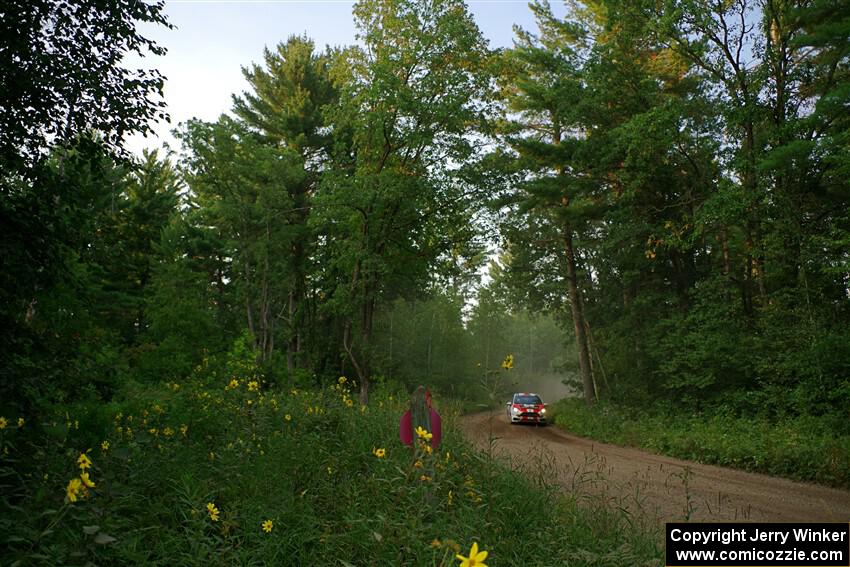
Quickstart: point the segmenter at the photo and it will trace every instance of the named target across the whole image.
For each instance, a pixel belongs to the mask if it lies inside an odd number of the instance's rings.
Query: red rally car
[[[537,394],[531,393],[514,393],[511,401],[507,402],[507,415],[508,419],[511,424],[520,423],[532,423],[545,425],[547,423],[545,405]]]

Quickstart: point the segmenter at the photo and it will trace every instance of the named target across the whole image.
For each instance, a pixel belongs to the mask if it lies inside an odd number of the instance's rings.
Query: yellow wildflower
[[[2,416],[0,416],[0,430],[4,429],[7,427],[8,423],[6,418]]]
[[[423,445],[423,450],[429,455],[431,455],[433,450],[431,446],[429,445]]]
[[[220,512],[218,508],[217,508],[213,502],[209,502],[206,506],[209,517],[211,521],[215,522],[219,520],[219,516]]]
[[[70,480],[68,484],[66,489],[66,493],[67,497],[70,502],[77,502],[79,495],[83,492],[84,488],[81,480],[75,477]]]
[[[180,429],[181,434],[185,437],[186,436],[187,436],[188,429],[188,425],[184,424],[181,424]]]
[[[19,417],[17,420],[17,424],[18,428],[22,428],[23,427],[25,423],[25,419],[23,417]]]
[[[505,359],[501,364],[501,368],[505,370],[512,370],[514,361],[513,354],[508,354]]]
[[[442,544],[440,540],[436,538],[435,539],[434,538],[430,544],[430,546],[433,548],[438,548],[442,546]]]
[[[378,449],[373,449],[373,453],[376,457],[380,458],[384,458],[386,454],[386,450],[383,448],[376,448]]]
[[[174,430],[169,426],[167,426],[163,431],[163,435],[167,437],[171,437],[174,433]]]
[[[449,490],[447,497],[447,502],[450,507],[453,503],[453,491],[451,490]]]
[[[228,383],[228,384],[225,388],[225,390],[232,390],[238,388],[240,383],[238,379],[234,378]]]
[[[345,401],[346,406],[348,407],[352,407],[353,405],[353,400],[349,398],[348,397]]]
[[[107,439],[101,443],[101,448],[103,452],[106,452],[109,448],[110,445]]]
[[[289,422],[292,419],[290,414],[286,414],[284,417],[285,421]]]
[[[259,389],[259,382],[255,380],[253,380],[248,382],[248,390],[251,391],[258,391]]]
[[[92,462],[89,458],[86,453],[81,453],[77,460],[78,465],[80,469],[84,471],[92,466]]]
[[[487,567],[483,562],[489,553],[486,551],[479,551],[478,548],[477,542],[473,542],[468,558],[458,554],[455,557],[461,561],[460,567]]]
[[[414,467],[417,468],[422,468],[423,466],[423,464],[421,460],[417,460],[416,462],[415,460]]]
[[[338,383],[341,385],[346,383],[347,379],[345,376],[340,376],[338,380]]]
[[[89,473],[87,472],[83,472],[80,474],[80,478],[84,485],[89,488],[93,488],[96,486],[94,482],[90,480]]]
[[[430,440],[433,436],[433,434],[429,432],[420,426],[417,426],[416,432],[417,436],[421,439]]]
[[[272,519],[268,519],[263,522],[262,523],[262,528],[264,532],[269,533],[271,532],[274,526],[273,523]]]
[[[431,481],[433,479],[429,476],[424,474],[422,474],[420,478],[420,481],[427,482],[427,481]]]

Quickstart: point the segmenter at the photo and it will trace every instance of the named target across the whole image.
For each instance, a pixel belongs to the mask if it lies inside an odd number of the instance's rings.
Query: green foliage
[[[336,94],[328,73],[331,54],[318,55],[314,53],[314,43],[306,37],[291,36],[285,43],[279,43],[275,51],[265,49],[263,54],[265,68],[255,64],[248,68],[243,68],[243,74],[252,87],[253,92],[246,92],[240,97],[234,96],[234,113],[246,123],[257,129],[272,143],[283,143],[290,149],[306,155],[321,149],[329,144],[328,135],[322,132],[325,108],[335,100]]]
[[[850,431],[843,416],[805,416],[770,419],[772,396],[767,395],[736,403],[742,404],[749,402],[753,409],[744,415],[736,415],[729,410],[734,401],[726,405],[718,404],[702,413],[686,414],[678,409],[659,405],[649,411],[645,408],[638,410],[620,405],[605,404],[590,410],[576,400],[561,400],[554,409],[556,424],[574,433],[609,443],[640,447],[659,453],[685,459],[846,488],[850,487]]]
[[[671,317],[662,328],[658,354],[673,355],[657,361],[665,388],[675,391],[674,398],[695,405],[700,401],[706,402],[730,389],[752,386],[751,373],[753,341],[747,328],[740,324],[741,314],[735,311],[737,304],[729,302],[725,296],[724,281],[701,281],[694,291],[695,297],[688,313],[683,317]]]
[[[154,272],[147,304],[149,326],[143,342],[137,349],[138,370],[141,376],[158,381],[164,379],[179,380],[190,374],[195,365],[199,363],[206,351],[218,351],[225,335],[216,318],[206,273],[196,271],[182,258],[168,258]]]
[[[584,319],[596,387],[607,397],[640,406],[670,399],[696,410],[721,398],[734,400],[745,411],[750,394],[765,395],[777,415],[827,415],[841,406],[845,390],[845,352],[834,348],[848,322],[846,253],[841,249],[847,230],[848,192],[836,183],[846,164],[847,120],[839,106],[847,100],[846,2],[823,1],[801,6],[769,3],[643,2],[590,1],[572,4],[561,19],[544,3],[532,4],[539,31],[518,30],[516,46],[504,52],[500,73],[503,104],[510,113],[497,118],[500,134],[514,152],[494,154],[493,163],[508,179],[494,188],[505,246],[503,283],[510,288],[508,296],[523,306],[565,313],[568,300],[580,295],[585,307],[581,316],[571,303],[572,321]],[[569,267],[574,258],[577,288],[571,291]],[[572,250],[562,236],[573,229]]]
[[[229,273],[235,276],[236,300],[246,308],[247,326],[252,333],[264,360],[271,357],[280,313],[285,311],[287,293],[294,285],[295,272],[290,262],[285,261],[293,249],[304,237],[300,223],[285,221],[297,207],[296,188],[304,186],[306,175],[302,157],[294,151],[267,144],[244,124],[223,116],[215,125],[191,120],[181,134],[188,153],[184,160],[184,168],[198,208],[188,220],[194,225],[215,233],[220,239],[220,256],[230,258]]]
[[[597,565],[614,563],[650,564],[659,560],[661,551],[654,536],[627,527],[628,518],[603,506],[587,507],[555,495],[554,484],[539,486],[472,450],[453,426],[457,409],[450,403],[438,404],[444,418],[442,446],[432,454],[416,449],[421,466],[415,465],[413,452],[398,441],[397,423],[407,403],[405,394],[384,388],[374,392],[369,408],[353,405],[347,379],[322,390],[271,390],[261,377],[233,380],[210,359],[184,384],[128,385],[119,401],[108,406],[89,403],[69,407],[68,411],[27,417],[20,429],[11,424],[0,431],[0,442],[9,452],[0,456],[3,514],[0,518],[5,543],[4,560],[57,563],[232,564],[449,564],[475,541],[495,560],[507,563]],[[72,503],[65,498],[67,484],[79,475],[77,460],[83,451],[93,463],[88,472],[95,485]],[[261,528],[270,519],[270,533]]]
[[[464,3],[453,0],[440,2],[365,0],[354,6],[355,22],[364,45],[340,53],[331,72],[340,90],[339,102],[328,111],[328,119],[341,134],[334,147],[334,169],[323,177],[321,189],[316,195],[314,220],[321,243],[322,264],[326,267],[326,301],[321,311],[341,322],[344,353],[361,381],[361,398],[366,401],[374,348],[372,337],[377,309],[388,300],[429,286],[433,268],[458,264],[478,251],[469,245],[474,231],[468,229],[473,184],[464,163],[475,161],[476,149],[471,136],[481,123],[480,102],[485,98],[487,83],[484,65],[487,53],[482,37]]]
[[[4,56],[0,69],[0,81],[5,87],[3,108],[0,114],[0,175],[4,196],[9,183],[18,174],[30,179],[38,175],[36,164],[48,154],[52,146],[72,143],[81,134],[97,132],[111,150],[119,148],[126,133],[149,132],[151,119],[166,118],[163,101],[154,100],[161,95],[164,80],[159,72],[139,69],[132,70],[121,64],[127,53],[163,55],[166,50],[140,35],[135,28],[139,22],[169,26],[162,12],[165,3],[104,3],[85,0],[73,4],[48,0],[11,0],[4,3],[1,33]]]
[[[124,350],[138,345],[140,333],[146,326],[145,297],[154,261],[154,245],[177,204],[177,186],[170,164],[151,154],[136,173],[116,164],[98,141],[83,138],[72,148],[58,152],[33,187],[45,190],[62,204],[38,219],[40,223],[49,219],[45,255],[50,258],[28,258],[28,244],[16,249],[15,256],[23,262],[24,268],[8,281],[28,284],[10,292],[9,302],[3,306],[8,325],[1,332],[12,334],[3,361],[2,373],[16,378],[3,381],[4,395],[27,407],[52,400],[73,399],[89,388],[108,399],[132,365]],[[40,274],[34,280],[25,275],[29,269]],[[15,236],[15,241],[26,237],[25,231]]]
[[[155,100],[161,92],[163,79],[157,71],[129,70],[120,64],[126,53],[164,53],[163,49],[136,33],[137,22],[167,25],[160,3],[105,4],[96,2],[4,2],[0,34],[4,56],[0,68],[0,82],[5,85],[0,124],[0,280],[0,396],[25,410],[53,400],[73,397],[93,387],[107,397],[123,371],[119,353],[126,329],[116,329],[127,319],[109,320],[112,314],[124,315],[139,304],[121,282],[129,267],[120,264],[126,244],[113,240],[112,230],[122,225],[119,200],[131,182],[126,170],[112,161],[125,135],[150,130],[149,120],[164,117],[162,102]]]

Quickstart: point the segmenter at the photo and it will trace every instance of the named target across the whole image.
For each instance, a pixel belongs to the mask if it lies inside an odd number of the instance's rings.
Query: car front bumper
[[[546,423],[546,416],[537,413],[525,412],[527,413],[515,414],[510,414],[510,421],[513,423]]]

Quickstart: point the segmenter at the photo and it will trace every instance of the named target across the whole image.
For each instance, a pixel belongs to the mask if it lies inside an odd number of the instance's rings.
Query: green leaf
[[[117,539],[103,532],[99,532],[94,538],[94,542],[98,544],[103,545],[109,544],[117,541]]]

